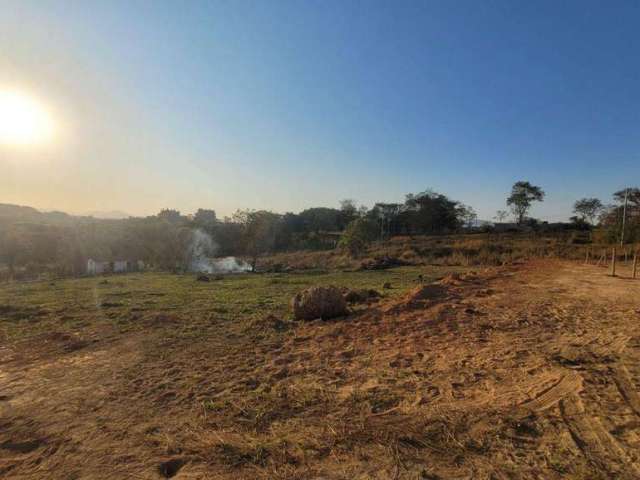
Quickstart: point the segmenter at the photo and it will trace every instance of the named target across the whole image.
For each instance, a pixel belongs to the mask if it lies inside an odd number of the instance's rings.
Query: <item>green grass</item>
[[[222,323],[236,325],[239,333],[256,319],[272,314],[284,320],[290,320],[289,300],[299,291],[313,285],[332,285],[354,288],[375,288],[388,297],[399,296],[416,284],[418,275],[422,274],[425,281],[434,280],[455,269],[450,267],[426,267],[413,266],[379,271],[286,273],[228,275],[210,282],[198,282],[193,275],[177,275],[165,273],[145,273],[38,282],[0,284],[0,338],[7,340],[53,331],[77,331],[89,326],[110,325],[123,332],[146,328],[149,321],[157,320],[155,325],[162,322],[162,314],[172,320],[173,335],[187,336],[205,333],[211,327],[219,327]],[[391,282],[392,289],[382,290],[384,282]]]

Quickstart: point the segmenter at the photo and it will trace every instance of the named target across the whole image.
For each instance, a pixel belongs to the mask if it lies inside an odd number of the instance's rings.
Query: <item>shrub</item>
[[[366,249],[367,245],[376,238],[377,230],[377,226],[375,222],[367,218],[358,218],[349,224],[339,242],[339,247],[348,251],[351,256],[360,256]]]

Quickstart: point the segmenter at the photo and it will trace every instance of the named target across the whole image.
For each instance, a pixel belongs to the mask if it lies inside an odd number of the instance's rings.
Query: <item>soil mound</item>
[[[348,313],[347,304],[342,292],[339,288],[332,286],[326,287],[311,287],[299,293],[293,298],[291,303],[295,319],[298,320],[328,319],[345,315]]]
[[[404,298],[404,303],[413,303],[436,299],[444,298],[447,294],[447,289],[439,285],[425,285],[416,287],[409,292]]]
[[[416,287],[410,291],[402,298],[390,304],[385,310],[388,313],[398,313],[402,311],[411,310],[419,308],[425,308],[433,304],[440,303],[452,297],[447,287],[439,284],[432,284],[428,285],[421,285]]]
[[[377,290],[373,289],[362,289],[354,290],[346,289],[343,294],[346,302],[350,304],[363,303],[379,298],[381,295]]]
[[[454,272],[448,274],[439,281],[439,284],[444,285],[457,286],[473,281],[477,279],[477,275],[474,273],[462,274]]]
[[[377,270],[390,268],[408,265],[408,263],[398,258],[384,255],[380,257],[370,258],[363,261],[360,266],[360,270]]]

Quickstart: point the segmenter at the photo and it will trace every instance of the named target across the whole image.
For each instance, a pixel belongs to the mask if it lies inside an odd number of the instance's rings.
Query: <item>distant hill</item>
[[[113,210],[111,211],[92,211],[81,214],[84,216],[88,216],[93,217],[99,219],[126,219],[132,216],[125,212],[117,210]]]
[[[0,204],[0,222],[5,223],[27,223],[56,224],[65,224],[74,220],[74,217],[66,213],[58,211],[50,211],[46,212],[40,211],[32,207],[10,204]]]
[[[42,217],[42,213],[36,209],[32,207],[9,204],[0,204],[0,218],[11,218],[28,220],[33,219],[39,219]]]
[[[130,218],[132,216],[125,212],[116,210],[110,211],[92,211],[80,214],[74,215],[59,211],[41,211],[33,207],[0,203],[0,221],[23,222],[30,222],[54,224],[63,223],[88,217],[92,217],[96,219],[117,220]]]

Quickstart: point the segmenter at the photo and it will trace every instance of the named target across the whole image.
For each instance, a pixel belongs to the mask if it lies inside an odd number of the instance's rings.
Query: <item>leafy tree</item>
[[[212,235],[219,247],[218,255],[227,256],[237,255],[243,253],[244,243],[244,226],[227,217],[224,221],[217,223],[213,231]]]
[[[357,218],[348,225],[339,242],[339,247],[345,249],[353,256],[358,256],[363,253],[369,243],[376,238],[378,228],[375,222],[367,218]]]
[[[610,241],[620,241],[624,230],[624,242],[636,242],[640,240],[640,190],[636,187],[629,187],[618,191],[613,194],[614,200],[619,204],[610,205],[603,208],[600,217],[600,224],[603,229],[605,237]],[[627,205],[625,209],[625,195],[627,198]]]
[[[381,239],[389,237],[396,226],[398,216],[402,209],[402,204],[396,203],[376,203],[371,211],[371,217],[376,219],[380,225]]]
[[[358,217],[359,214],[357,205],[355,200],[351,199],[345,199],[340,201],[340,224],[341,229],[345,228],[348,224]]]
[[[178,210],[168,209],[163,209],[158,213],[157,218],[168,221],[170,223],[176,224],[182,222],[183,218]]]
[[[522,224],[534,201],[542,202],[546,193],[539,187],[533,185],[527,181],[518,181],[513,185],[511,193],[506,202],[511,209],[519,225]]]
[[[640,188],[636,187],[630,187],[623,189],[616,192],[613,195],[614,200],[620,203],[624,203],[626,197],[629,204],[636,207],[640,207]]]
[[[595,198],[584,198],[576,201],[573,208],[573,212],[580,218],[588,223],[593,224],[595,219],[603,208],[603,204],[599,199]]]
[[[201,228],[210,229],[214,226],[217,222],[216,212],[211,209],[198,209],[194,215],[193,219],[195,224]]]
[[[459,205],[458,203],[439,193],[428,190],[417,194],[408,194],[405,201],[402,211],[399,215],[407,233],[415,233],[428,234],[439,233],[456,230],[461,224]]]
[[[242,226],[244,241],[244,247],[246,254],[250,256],[252,269],[255,271],[259,256],[267,253],[273,250],[282,218],[280,215],[267,211],[238,210],[233,216],[234,220]]]
[[[341,211],[336,209],[323,207],[317,207],[304,210],[299,215],[304,224],[305,231],[316,233],[323,231],[335,231],[340,230]]]

